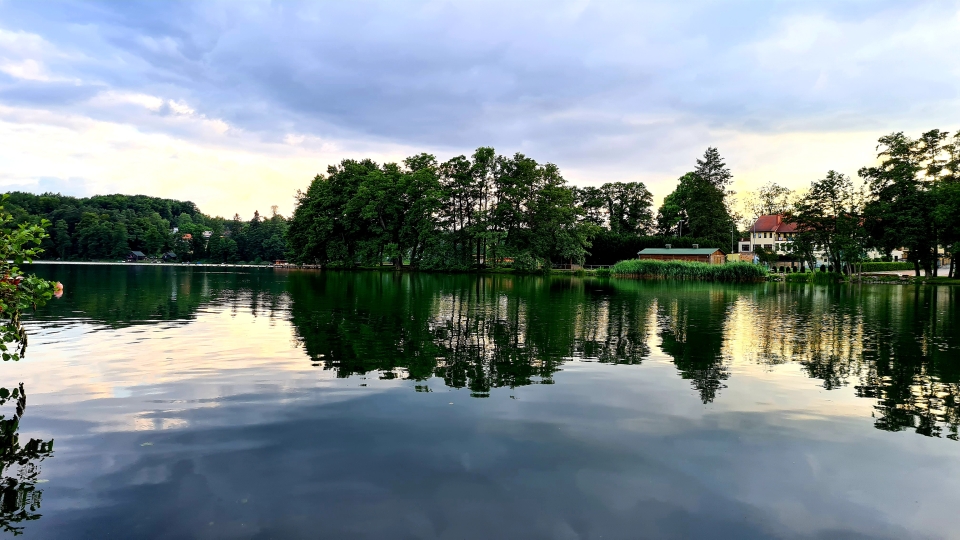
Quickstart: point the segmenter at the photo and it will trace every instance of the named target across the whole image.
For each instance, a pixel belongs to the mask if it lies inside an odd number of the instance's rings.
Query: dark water
[[[30,464],[39,473],[4,494],[2,524],[32,538],[907,538],[960,538],[960,288],[899,286],[827,287],[780,284],[732,286],[581,279],[327,273],[136,267],[37,266],[36,272],[65,283],[66,295],[30,318],[31,342],[25,361],[0,365],[0,381],[9,388],[22,380],[28,396],[19,439],[54,440],[53,453]]]

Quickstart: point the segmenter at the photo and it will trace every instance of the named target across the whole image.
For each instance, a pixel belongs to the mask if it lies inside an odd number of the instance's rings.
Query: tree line
[[[702,240],[704,245],[729,246],[734,222],[724,203],[731,175],[716,149],[709,148],[695,170],[680,179],[680,184],[656,216],[652,209],[653,195],[642,182],[619,182],[581,188],[567,184],[556,164],[542,164],[520,153],[509,156],[497,155],[492,147],[480,147],[469,157],[462,155],[441,163],[430,153],[406,158],[402,164],[379,164],[371,160],[347,160],[328,168],[327,175],[317,175],[305,192],[297,192],[297,206],[290,222],[290,253],[297,262],[336,267],[379,264],[387,259],[397,266],[408,264],[416,268],[449,270],[499,266],[508,263],[519,269],[535,269],[555,263],[585,263],[609,264],[636,255],[637,247],[646,244],[662,245],[674,236]]]
[[[611,264],[634,257],[640,249],[665,245],[713,247],[736,251],[736,239],[749,235],[750,224],[761,214],[783,214],[798,227],[787,252],[760,254],[764,260],[791,259],[815,268],[818,256],[825,257],[831,267],[851,272],[875,249],[884,257],[902,247],[918,272],[935,273],[940,250],[954,256],[960,249],[960,135],[934,129],[914,139],[900,132],[879,138],[877,162],[858,171],[859,182],[833,170],[800,192],[773,183],[738,196],[730,188],[733,175],[716,148],[708,148],[654,212],[652,192],[641,182],[615,182],[581,188],[568,184],[555,164],[538,162],[520,153],[504,157],[488,147],[441,162],[433,154],[418,154],[397,163],[378,164],[372,160],[345,160],[314,178],[305,191],[298,191],[296,208],[290,220],[274,211],[268,219],[255,213],[252,219],[211,217],[201,213],[193,203],[152,197],[117,195],[78,198],[52,194],[11,193],[7,205],[17,223],[37,224],[48,219],[44,258],[69,259],[119,259],[134,249],[153,256],[172,251],[181,259],[220,262],[289,260],[299,263],[345,268],[389,262],[426,270],[460,270],[507,265],[529,271],[559,263]],[[951,263],[950,276],[958,274]]]
[[[42,259],[79,260],[123,259],[132,251],[139,251],[148,256],[159,256],[172,252],[182,261],[235,262],[272,261],[286,257],[287,219],[277,213],[275,207],[271,218],[261,217],[257,211],[250,220],[242,220],[238,214],[231,219],[204,215],[192,202],[137,195],[109,195],[80,198],[48,193],[40,195],[13,191],[4,203],[15,224],[39,225],[46,219],[45,230],[48,236],[41,241]]]
[[[904,249],[908,260],[913,263],[916,275],[936,275],[938,258],[950,257],[949,277],[957,277],[956,257],[960,250],[960,130],[953,134],[935,128],[914,139],[899,131],[878,139],[876,164],[858,170],[859,182],[837,171],[829,170],[823,178],[813,181],[806,191],[798,193],[772,182],[751,196],[748,205],[753,215],[783,214],[798,227],[789,251],[781,256],[802,261],[814,267],[817,253],[822,254],[833,268],[850,273],[867,260],[869,251],[875,250],[887,259],[894,249]]]

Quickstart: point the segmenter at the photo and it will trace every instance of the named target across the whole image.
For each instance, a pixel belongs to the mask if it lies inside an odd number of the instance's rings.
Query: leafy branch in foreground
[[[0,201],[0,350],[4,361],[16,361],[24,356],[27,345],[27,335],[21,321],[21,311],[41,305],[51,298],[62,294],[62,286],[22,271],[20,267],[41,253],[40,244],[47,235],[44,228],[50,225],[44,219],[39,225],[21,224],[15,227],[11,225],[13,217],[3,210],[2,204],[7,198],[6,194]],[[42,492],[34,487],[40,475],[40,463],[53,452],[53,440],[46,441],[31,438],[24,444],[19,443],[19,426],[26,407],[26,395],[23,382],[12,390],[0,387],[0,406],[12,401],[16,405],[14,415],[0,415],[0,530],[18,535],[24,530],[16,523],[38,519]]]
[[[27,336],[21,322],[21,312],[26,309],[34,309],[62,292],[61,286],[31,274],[24,274],[20,267],[24,262],[29,263],[43,251],[39,247],[42,240],[48,236],[44,229],[50,224],[44,220],[38,225],[22,224],[11,228],[12,216],[3,210],[2,203],[6,201],[7,195],[0,199],[0,352],[4,361],[19,360],[25,352],[27,345]]]

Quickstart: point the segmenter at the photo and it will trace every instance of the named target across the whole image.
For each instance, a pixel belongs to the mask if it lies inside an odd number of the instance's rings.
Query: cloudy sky
[[[832,168],[850,174],[873,160],[876,137],[895,130],[916,134],[931,128],[960,130],[960,1],[841,1],[641,2],[537,0],[464,2],[356,1],[105,2],[0,0],[0,185],[4,190],[57,191],[67,194],[137,193],[193,200],[208,214],[247,215],[275,204],[289,213],[295,192],[333,162],[362,157],[394,161],[425,150],[444,160],[482,145],[559,164],[567,180],[580,185],[641,180],[661,199],[707,146],[717,146],[735,175],[735,189],[743,193],[769,181],[800,188]]]

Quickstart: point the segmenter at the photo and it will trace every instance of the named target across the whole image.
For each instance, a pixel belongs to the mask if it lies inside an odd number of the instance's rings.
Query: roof
[[[782,216],[778,215],[764,215],[759,217],[758,217],[751,229],[751,231],[767,232],[776,231],[782,220]]]
[[[711,255],[719,251],[724,252],[719,248],[645,248],[638,253],[638,255]]]
[[[750,230],[754,232],[770,232],[789,233],[796,232],[797,228],[795,223],[784,221],[782,213],[775,215],[765,215],[758,217]]]
[[[778,233],[791,233],[797,231],[797,224],[790,222],[784,222],[780,224],[777,230]]]
[[[140,251],[131,251],[130,253],[135,256],[140,257],[145,257],[145,254]]]

